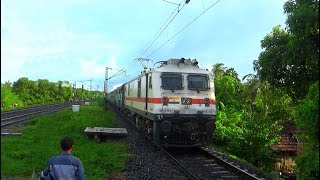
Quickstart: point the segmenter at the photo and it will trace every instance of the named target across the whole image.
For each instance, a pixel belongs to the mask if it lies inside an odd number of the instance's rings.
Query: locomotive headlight
[[[210,94],[210,102],[211,100],[213,105],[214,104],[216,103],[216,98],[214,93],[212,91]]]
[[[181,104],[184,105],[191,105],[192,103],[192,102],[191,98],[186,98],[182,97],[181,100]]]
[[[170,132],[170,131],[172,127],[171,122],[166,120],[162,122],[161,121],[160,127],[163,132]]]

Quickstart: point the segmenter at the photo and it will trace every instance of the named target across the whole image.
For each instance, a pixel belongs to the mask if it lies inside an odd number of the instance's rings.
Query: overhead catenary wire
[[[151,40],[148,44],[148,47],[144,50],[140,56],[141,58],[153,44],[159,37],[170,24],[175,18],[187,3],[186,2],[185,0],[182,0],[180,4],[179,3],[176,9],[175,7],[175,9],[167,19],[163,25],[161,26],[160,31],[161,29],[163,30],[159,33],[157,33],[153,36],[155,37],[156,35],[156,37],[152,42]],[[175,11],[176,13],[171,19],[167,24],[167,22],[174,13]],[[185,1],[185,2],[181,8],[179,10],[179,8],[183,1]],[[166,0],[165,2],[167,2]],[[166,27],[165,25],[166,23]]]
[[[108,80],[114,77],[122,74],[126,74],[128,72],[124,69],[122,69],[120,70],[111,76],[106,79]]]
[[[180,11],[184,6],[179,10],[179,8],[181,4],[184,0],[182,0],[180,4],[178,4],[177,8],[175,8],[173,12],[171,14],[166,20],[159,30],[163,29],[162,30],[159,34],[159,32],[155,34],[153,38],[156,36],[156,38],[155,39],[150,41],[147,46],[148,46],[142,53],[140,56],[141,58],[153,44],[159,37],[170,24],[179,13]],[[175,11],[176,13],[172,18],[166,26],[167,21],[171,18],[171,17],[174,13]],[[166,0],[165,2],[167,2]]]
[[[171,2],[166,0],[162,0],[162,1],[172,4],[179,5],[179,4]]]
[[[146,57],[147,58],[148,58],[160,49],[171,40],[179,34],[190,25],[194,22],[206,12],[214,6],[220,1],[222,0],[218,0],[210,6],[199,15],[191,21],[184,27],[169,39],[158,48]]]

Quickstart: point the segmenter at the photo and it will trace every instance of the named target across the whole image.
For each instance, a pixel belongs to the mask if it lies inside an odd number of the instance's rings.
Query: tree
[[[286,26],[286,30],[281,29],[279,26],[274,27],[271,33],[266,36],[261,42],[261,46],[263,50],[260,54],[258,60],[253,62],[255,70],[261,82],[266,81],[270,83],[275,97],[281,96],[280,98],[269,97],[276,100],[269,107],[273,107],[269,116],[285,121],[291,121],[294,119],[300,130],[302,130],[301,139],[304,143],[305,151],[296,159],[298,176],[302,179],[319,179],[319,156],[318,152],[319,148],[319,70],[319,0],[288,0],[284,5],[284,11],[287,15]],[[269,99],[261,98],[264,103],[270,104]],[[292,109],[293,103],[298,104],[296,110]],[[263,107],[261,110],[267,109]],[[286,96],[286,93],[291,96]]]
[[[12,87],[12,83],[9,81],[7,81],[2,85],[11,89]]]
[[[53,90],[49,89],[53,86],[49,84],[51,83],[46,79],[38,79],[38,83],[39,93],[41,98],[40,102],[43,103],[47,102],[51,102],[52,98],[52,93],[49,92]]]
[[[271,117],[266,114],[262,113],[258,111],[248,112],[243,113],[241,120],[244,121],[241,128],[243,131],[242,135],[235,137],[234,141],[240,144],[240,149],[234,149],[237,155],[245,159],[256,166],[262,168],[266,170],[273,170],[273,164],[276,160],[276,153],[271,148],[274,144],[280,140],[278,133],[281,129],[281,126]]]
[[[219,106],[221,108],[224,106],[232,107],[238,109],[242,108],[241,107],[240,98],[239,94],[240,96],[242,89],[242,85],[240,80],[238,77],[238,73],[233,69],[235,68],[230,68],[224,67],[224,63],[217,63],[213,65],[213,69],[212,69],[214,76],[215,91]]]
[[[31,98],[30,96],[30,102],[28,103],[29,105],[33,104],[37,104],[39,103],[39,99],[41,99],[39,92],[39,87],[38,89],[37,81],[33,81],[29,80],[29,86]]]
[[[272,163],[275,162],[276,157],[275,152],[270,148],[280,139],[278,133],[281,129],[279,114],[277,114],[279,106],[286,105],[291,101],[284,101],[281,105],[277,106],[278,103],[283,99],[273,95],[273,92],[269,92],[268,87],[265,92],[258,90],[253,100],[257,103],[255,108],[251,109],[248,106],[238,110],[230,106],[227,106],[223,109],[217,111],[216,128],[214,133],[215,143],[222,145],[235,155],[244,159],[257,166],[269,170],[273,169]],[[239,101],[245,105],[250,106],[250,104]],[[278,117],[279,121],[276,121]]]
[[[238,74],[235,70],[234,68],[229,68],[225,71],[225,75],[226,75],[230,76],[234,78],[240,83],[241,82],[239,78],[238,79]]]
[[[288,47],[289,59],[291,70],[289,75],[295,79],[294,84],[292,84],[292,89],[297,89],[296,93],[296,97],[300,99],[304,98],[308,91],[309,86],[319,79],[319,0],[290,0],[285,3],[284,7],[284,11],[288,16],[286,22],[288,28],[288,32],[292,35]]]
[[[226,66],[225,68],[223,63],[217,63],[213,65],[213,70],[212,68],[213,74],[215,79],[223,76],[225,72]]]
[[[319,82],[315,82],[311,87],[310,85],[309,91],[306,97],[297,108],[298,112],[297,124],[299,129],[303,132],[299,137],[303,144],[304,150],[302,154],[296,158],[297,168],[297,172],[298,176],[302,179],[319,179],[319,134],[320,136],[319,129]]]
[[[242,104],[240,99],[241,97],[240,95],[242,90],[242,86],[241,82],[237,79],[233,77],[228,75],[224,75],[224,76],[217,78],[215,82],[215,89],[217,101],[219,105],[224,106],[230,108],[234,108],[238,110],[242,109]]]
[[[32,94],[30,89],[30,82],[28,78],[24,77],[23,77],[21,78],[20,78],[15,82],[13,84],[12,90],[15,94],[19,96],[19,97],[23,102],[26,106],[27,105],[33,104],[33,98],[31,94]]]
[[[217,103],[224,108],[217,108],[216,129],[214,135],[216,144],[225,146],[231,152],[235,155],[240,157],[257,166],[271,171],[276,158],[276,152],[272,151],[272,146],[281,138],[277,135],[285,122],[292,122],[295,114],[293,103],[291,97],[283,90],[270,85],[267,81],[261,81],[257,74],[248,74],[242,79],[247,81],[243,83],[238,79],[237,74],[233,68],[228,68],[224,67],[220,74],[215,79],[215,84]]]
[[[257,72],[261,80],[266,80],[273,86],[283,88],[287,91],[296,102],[303,99],[307,93],[309,86],[314,82],[319,80],[319,17],[319,1],[313,0],[289,0],[284,5],[284,11],[287,15],[287,19],[286,22],[288,31],[286,31],[277,26],[273,29],[272,33],[266,36],[261,42],[261,46],[264,50],[260,55],[258,61],[254,62],[254,68]]]
[[[1,83],[1,110],[2,108],[7,109],[12,108],[12,104],[15,103],[19,104],[18,105],[18,107],[22,107],[24,106],[22,101],[21,100],[16,94],[11,91],[11,87],[6,84],[2,85]]]
[[[49,82],[49,96],[52,102],[60,102],[59,99],[59,91],[57,83],[51,82]]]
[[[246,80],[248,81],[244,83],[244,88],[243,92],[242,97],[244,100],[244,102],[249,104],[250,105],[254,105],[255,101],[255,98],[257,93],[260,89],[262,85],[257,75],[253,74],[248,74],[244,76],[242,80],[244,81]]]
[[[277,25],[279,26],[274,27],[271,33],[266,36],[261,42],[261,46],[265,51],[261,52],[257,61],[254,61],[254,69],[259,77],[261,81],[267,81],[273,86],[280,88],[289,87],[292,82],[290,76],[289,78],[289,74],[290,68],[289,70],[290,63],[286,60],[287,54],[287,47],[289,42],[290,36],[285,30],[281,29],[281,25]]]

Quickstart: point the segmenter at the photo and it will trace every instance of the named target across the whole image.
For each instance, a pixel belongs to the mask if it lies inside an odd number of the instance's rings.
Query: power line
[[[147,56],[147,58],[154,54],[156,52],[171,40],[180,33],[186,28],[199,18],[201,16],[215,5],[220,1],[222,0],[219,0],[217,1],[210,6],[205,10],[198,16],[191,21],[184,27],[178,32],[168,40],[164,43],[158,48],[150,54]]]
[[[179,4],[171,2],[166,0],[162,0],[162,1],[172,4],[179,5]]]
[[[154,40],[152,42],[151,41],[148,43],[149,44],[150,44],[145,50],[144,50],[140,56],[142,57],[153,44],[159,37],[170,24],[175,18],[187,3],[187,1],[183,0],[182,0],[180,4],[179,3],[177,7],[172,13],[167,19],[160,29],[161,30],[162,28],[162,30],[159,34],[157,33],[154,35],[158,34]],[[172,15],[173,14],[175,13],[173,12],[176,12],[177,10],[177,12],[168,23],[163,29],[163,27]],[[185,1],[185,2],[181,8],[180,10],[179,8],[180,6],[183,1]],[[165,2],[167,2],[166,0]],[[151,44],[150,43],[151,42],[152,43]]]
[[[163,29],[162,30],[160,33],[158,32],[155,34],[153,38],[156,36],[156,37],[152,42],[152,40],[148,43],[148,47],[144,50],[140,56],[141,58],[146,52],[158,38],[162,33],[174,19],[178,14],[182,8],[179,11],[179,8],[181,4],[184,0],[182,0],[180,4],[178,4],[177,8],[175,8],[173,12],[171,14],[166,20],[159,30]],[[167,22],[176,11],[178,12],[172,17],[172,18],[167,25],[166,24]],[[162,27],[164,27],[165,25],[165,28]],[[166,0],[165,2],[167,2]]]
[[[120,70],[111,76],[106,79],[108,80],[114,77],[122,74],[126,74],[128,72],[124,69],[122,69]]]

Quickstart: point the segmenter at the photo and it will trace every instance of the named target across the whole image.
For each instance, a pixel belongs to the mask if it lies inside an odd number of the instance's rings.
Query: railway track
[[[58,104],[52,104],[48,105],[36,106],[25,108],[10,110],[5,111],[1,111],[1,127],[4,127],[18,123],[24,122],[25,121],[31,118],[38,116],[55,112],[60,110],[71,105],[71,103],[60,103]]]
[[[260,178],[255,174],[250,173],[247,169],[241,169],[241,167],[230,162],[228,158],[224,158],[218,154],[214,154],[210,153],[203,148],[197,147],[195,148],[188,148],[180,149],[182,148],[176,149],[177,148],[165,150],[177,161],[183,166],[191,172],[196,177],[193,179],[231,179],[256,180],[260,179],[261,180],[265,178]]]
[[[190,179],[200,180],[205,179],[222,179],[259,180],[264,180],[265,178],[260,177],[259,178],[257,174],[249,172],[249,170],[235,164],[227,158],[221,156],[217,153],[208,152],[203,148],[198,147],[194,148],[165,148],[153,142],[150,137],[146,136],[150,141],[156,147],[170,158],[185,172],[186,176]],[[132,120],[131,120],[120,112],[115,109],[113,110],[118,113],[125,119],[130,122],[132,126],[138,130]]]

